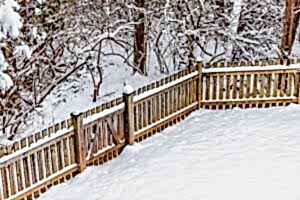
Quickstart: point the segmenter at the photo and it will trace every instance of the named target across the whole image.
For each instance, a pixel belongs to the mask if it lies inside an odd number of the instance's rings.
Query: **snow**
[[[292,64],[294,65],[286,66],[282,65],[278,65],[262,67],[261,66],[255,67],[237,67],[219,68],[212,68],[204,69],[203,68],[202,73],[214,73],[231,72],[251,72],[256,71],[281,70],[300,70],[300,65],[298,64]]]
[[[4,2],[2,1],[0,5],[0,40],[7,35],[11,36],[12,37],[16,37],[19,35],[19,31],[22,25],[21,18],[20,16],[15,10],[20,8],[17,2],[13,0],[5,0]]]
[[[261,97],[263,98],[258,97],[254,98],[255,97],[245,98],[239,98],[239,96],[235,99],[213,99],[207,100],[203,99],[202,102],[206,103],[215,102],[234,102],[247,101],[251,101],[255,102],[255,101],[272,100],[296,100],[299,98],[292,96],[287,96],[279,97],[281,96],[273,97]]]
[[[107,109],[99,113],[89,116],[88,117],[83,119],[83,125],[89,124],[90,123],[96,121],[96,120],[111,114],[116,112],[122,109],[124,109],[125,105],[126,104],[122,103],[109,109]]]
[[[28,59],[30,59],[32,54],[32,52],[29,47],[28,45],[23,45],[25,44],[15,47],[14,54],[15,55],[23,56],[27,58]]]
[[[126,85],[124,88],[123,93],[126,94],[132,94],[134,91],[133,87],[129,85]]]
[[[14,38],[18,37],[20,28],[21,28],[22,24],[20,15],[16,12],[14,11],[20,8],[17,2],[13,0],[4,0],[0,1],[0,44],[1,46],[5,44],[5,38],[10,37]],[[8,90],[13,84],[13,82],[10,76],[3,72],[7,69],[8,65],[4,58],[1,48],[0,49],[0,90]]]
[[[203,58],[201,57],[197,57],[196,60],[197,64],[199,62],[203,62]]]
[[[137,73],[133,74],[131,68],[125,66],[119,59],[114,59],[115,64],[104,65],[104,79],[100,89],[100,95],[96,103],[93,102],[91,94],[93,90],[92,79],[89,77],[83,77],[84,80],[80,80],[78,83],[78,92],[74,94],[71,87],[71,84],[67,83],[58,86],[54,92],[46,98],[41,108],[37,108],[38,112],[32,114],[28,120],[28,124],[21,129],[18,137],[22,138],[39,131],[46,127],[53,125],[55,120],[61,121],[70,118],[70,113],[76,110],[80,113],[122,96],[124,89],[124,82],[129,85],[135,90],[142,86],[150,84],[154,81],[159,80],[171,74],[158,74],[155,69],[151,68],[148,77],[145,77]],[[61,96],[61,92],[65,101],[58,102],[61,97],[57,97],[57,94]],[[62,91],[58,92],[61,88],[66,88]]]
[[[126,147],[121,156],[114,160],[101,166],[90,167],[84,172],[69,182],[53,187],[39,198],[42,200],[83,200],[117,200],[121,199],[125,200],[192,199],[218,200],[222,199],[239,200],[267,199],[280,200],[284,199],[295,200],[300,198],[299,184],[300,168],[300,139],[299,130],[300,106],[292,105],[288,107],[261,109],[248,109],[244,110],[238,109],[224,111],[200,110],[191,114],[188,118],[181,123],[166,130],[141,143]]]

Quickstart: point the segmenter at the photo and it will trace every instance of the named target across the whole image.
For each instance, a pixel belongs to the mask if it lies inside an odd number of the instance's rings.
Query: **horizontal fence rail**
[[[0,199],[34,199],[53,185],[69,180],[79,173],[83,172],[87,166],[102,164],[120,155],[126,145],[141,141],[166,128],[181,121],[190,113],[200,108],[219,109],[226,109],[236,107],[248,108],[255,107],[264,107],[282,105],[287,105],[291,103],[300,103],[299,81],[300,77],[300,66],[293,63],[300,63],[300,59],[295,60],[277,60],[246,62],[232,62],[209,64],[198,63],[195,68],[185,69],[177,73],[150,84],[142,87],[131,93],[126,93],[121,97],[81,113],[72,113],[70,118],[57,123],[23,139],[13,142],[8,142],[5,148],[0,149]],[[287,67],[281,64],[292,64]]]

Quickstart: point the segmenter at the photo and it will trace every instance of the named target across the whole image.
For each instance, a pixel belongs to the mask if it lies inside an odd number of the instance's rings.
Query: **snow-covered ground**
[[[90,167],[84,172],[65,184],[53,187],[40,198],[44,200],[99,200],[159,200],[173,199],[184,200],[226,200],[281,199],[295,200],[300,198],[300,117],[300,106],[292,105],[285,108],[260,109],[219,111],[200,110],[190,115],[186,120],[143,142],[126,148],[124,153],[118,158],[102,166]]]

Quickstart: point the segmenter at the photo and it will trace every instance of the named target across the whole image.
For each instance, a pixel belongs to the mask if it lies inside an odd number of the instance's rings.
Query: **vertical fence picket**
[[[231,77],[232,76],[228,75],[226,77],[226,98],[227,100],[231,98],[230,94],[231,92],[230,93],[231,89]]]
[[[281,74],[281,78],[280,91],[280,97],[283,97],[285,92],[286,82],[286,73],[282,73],[284,74]]]
[[[210,76],[208,75],[206,75],[206,89],[205,96],[205,100],[210,100]]]
[[[7,188],[8,196],[9,198],[12,194],[11,181],[11,180],[9,172],[9,167],[7,166],[3,169],[5,169],[5,173],[7,181]]]
[[[224,87],[224,76],[222,75],[220,76],[219,77],[219,90],[218,94],[219,92],[218,98],[219,100],[223,100],[223,96],[224,92],[223,93]]]
[[[238,79],[237,75],[233,75],[233,82],[232,95],[232,99],[236,99],[237,97],[237,77]]]
[[[242,73],[240,76],[239,92],[239,98],[242,99],[243,99],[244,95],[244,76]]]
[[[252,90],[252,94],[253,98],[256,98],[257,97],[258,83],[258,74],[254,74],[253,83]]]
[[[260,85],[259,94],[259,98],[263,98],[264,96],[264,91],[265,87],[264,89],[265,78],[264,74],[261,74],[260,77],[260,83],[259,81]]]
[[[212,78],[213,80],[212,85],[213,83],[212,90],[212,99],[215,100],[216,100],[217,92],[217,76],[213,76]]]
[[[4,192],[5,183],[3,182],[2,169],[0,169],[0,199],[3,200],[5,199]]]
[[[299,73],[295,73],[294,76],[295,76],[294,81],[295,81],[294,84],[294,96],[298,96],[299,81]]]
[[[291,95],[291,91],[292,87],[291,83],[292,85],[292,74],[288,73],[287,76],[287,87],[286,94],[289,98]]]
[[[3,186],[2,191],[3,189],[3,195],[4,199],[8,198],[9,197],[8,186],[8,181],[6,173],[5,167],[2,167],[0,170],[1,170],[2,186]]]
[[[269,97],[271,96],[271,92],[272,78],[272,74],[266,74],[267,82],[267,86],[266,97],[270,98]]]
[[[102,128],[103,124],[100,120],[98,123],[99,124],[98,129],[98,150],[102,150],[103,148],[103,137],[102,139],[103,135],[103,129]]]
[[[279,78],[279,74],[277,73],[276,72],[275,77],[273,88],[273,97],[277,97],[278,95],[278,90]]]
[[[69,137],[63,142],[65,142],[65,146],[64,144],[65,150],[64,148],[65,154],[65,165],[66,167],[70,165],[71,163],[71,152],[70,143],[70,139]]]
[[[247,78],[246,89],[246,98],[249,99],[250,98],[251,86],[251,75],[248,74],[246,80]]]

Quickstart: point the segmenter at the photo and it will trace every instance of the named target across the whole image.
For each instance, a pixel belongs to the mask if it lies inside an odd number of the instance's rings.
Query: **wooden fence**
[[[239,106],[244,108],[257,107],[267,107],[273,105],[285,105],[291,103],[300,103],[299,96],[299,72],[300,68],[296,65],[286,66],[273,66],[277,61],[270,61],[266,67],[266,60],[262,62],[248,63],[248,67],[239,68],[235,66],[243,66],[247,63],[231,63],[212,65],[205,69],[200,62],[195,69],[186,69],[168,77],[139,89],[122,97],[82,113],[73,113],[70,118],[54,125],[40,132],[15,142],[0,150],[0,199],[34,199],[53,185],[66,181],[85,170],[87,166],[101,164],[118,156],[126,145],[141,141],[162,130],[180,121],[191,112],[202,107],[213,109],[224,109]]]

